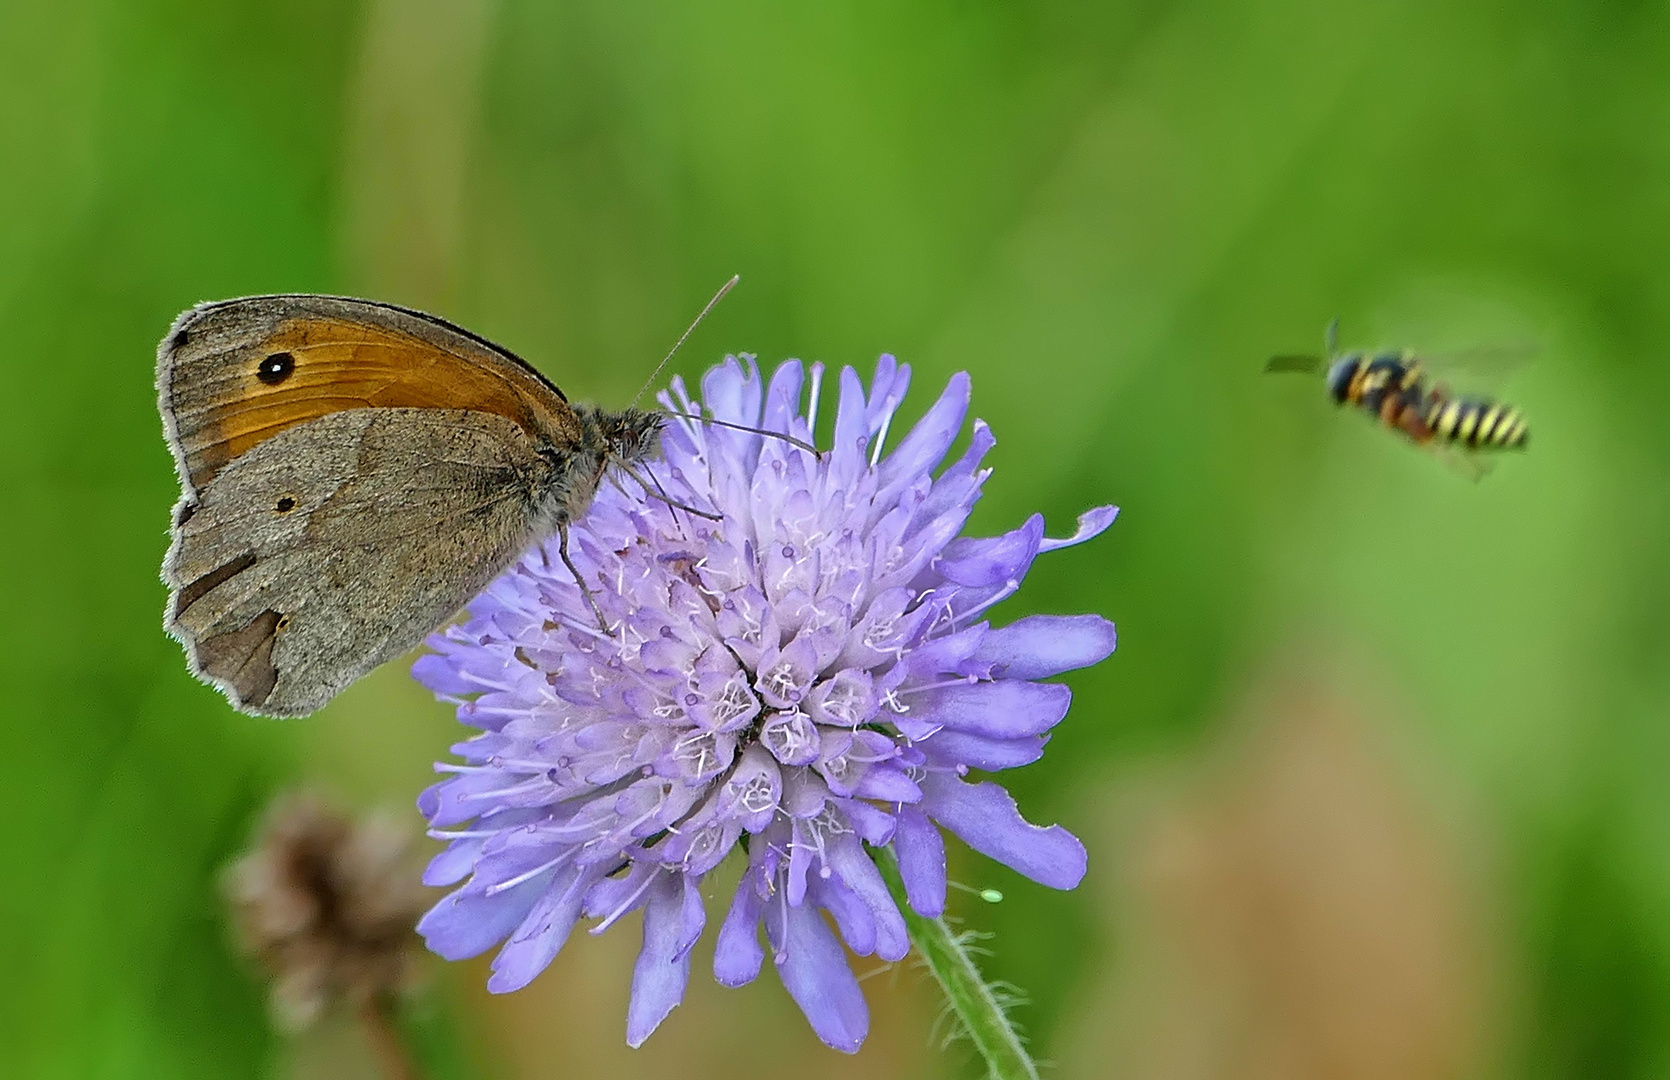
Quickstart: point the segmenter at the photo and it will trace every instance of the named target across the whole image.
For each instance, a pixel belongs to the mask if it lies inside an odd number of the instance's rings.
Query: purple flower
[[[500,943],[488,989],[518,990],[550,963],[581,916],[597,918],[596,934],[639,907],[645,911],[627,1021],[627,1042],[639,1046],[682,998],[693,948],[707,922],[701,881],[737,846],[749,862],[719,927],[713,974],[730,987],[752,981],[762,966],[761,924],[779,976],[824,1043],[853,1053],[867,1035],[868,1011],[843,949],[898,961],[909,949],[905,923],[864,845],[894,847],[911,907],[930,918],[944,910],[947,874],[941,828],[1042,884],[1072,889],[1085,873],[1085,849],[1066,829],[1027,824],[1003,787],[967,776],[1033,763],[1070,703],[1066,686],[1036,681],[1103,660],[1115,647],[1114,625],[1099,616],[1032,616],[992,629],[983,613],[1015,592],[1037,554],[1090,539],[1113,522],[1112,506],[1086,512],[1070,539],[1046,540],[1040,515],[998,538],[959,536],[989,472],[979,464],[995,440],[980,420],[962,457],[933,476],[964,422],[971,382],[959,373],[913,430],[885,457],[881,450],[910,371],[884,355],[867,394],[853,369],[842,370],[833,449],[820,459],[781,440],[680,420],[669,422],[652,476],[669,497],[723,517],[707,521],[638,494],[606,488],[571,534],[570,552],[613,630],[604,636],[551,541],[525,557],[470,605],[468,620],[434,637],[413,672],[481,733],[453,748],[463,759],[418,804],[448,848],[427,868],[426,883],[458,886],[418,926],[432,950],[451,960],[476,955]],[[800,414],[803,366],[785,362],[764,389],[755,365],[730,359],[703,377],[704,404],[714,418],[812,439],[823,367],[812,365],[809,413]],[[677,413],[698,413],[678,381],[662,403]]]

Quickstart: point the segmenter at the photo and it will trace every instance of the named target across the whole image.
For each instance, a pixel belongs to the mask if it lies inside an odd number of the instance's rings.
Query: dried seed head
[[[420,943],[413,928],[429,901],[420,882],[410,835],[390,819],[379,817],[351,818],[313,794],[287,794],[273,801],[249,851],[228,867],[222,883],[240,949],[256,958],[273,978],[270,1003],[275,1023],[289,1030],[304,1029],[336,1004],[360,1007],[412,984]]]

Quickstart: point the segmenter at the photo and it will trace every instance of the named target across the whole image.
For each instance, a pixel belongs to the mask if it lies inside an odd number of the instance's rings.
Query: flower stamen
[[[659,875],[659,872],[652,872],[645,875],[643,883],[636,889],[599,923],[590,929],[589,933],[593,935],[599,935],[605,931],[635,906],[636,901],[649,889]]]
[[[531,879],[556,868],[571,858],[576,849],[570,849],[543,864],[514,877],[488,887],[484,892],[484,896],[493,896],[511,889]]]

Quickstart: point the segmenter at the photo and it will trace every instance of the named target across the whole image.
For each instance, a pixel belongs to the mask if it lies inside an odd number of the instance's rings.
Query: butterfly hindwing
[[[222,688],[242,710],[277,715],[306,715],[374,666],[411,648],[455,612],[538,537],[534,495],[552,468],[520,426],[502,416],[473,410],[396,408],[341,411],[289,426],[223,465],[181,517],[163,571],[171,592],[166,621],[169,631],[185,645],[193,670]]]

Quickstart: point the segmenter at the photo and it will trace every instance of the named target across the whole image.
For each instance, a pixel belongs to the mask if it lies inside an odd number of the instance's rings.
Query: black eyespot
[[[290,617],[287,615],[281,615],[276,624],[276,629],[281,630],[286,629],[290,622]]]
[[[276,511],[280,513],[287,513],[294,509],[296,505],[296,500],[290,496],[280,497],[276,504]]]
[[[294,371],[294,358],[289,352],[279,352],[268,355],[260,364],[257,374],[260,381],[269,385],[275,385],[286,379]]]

